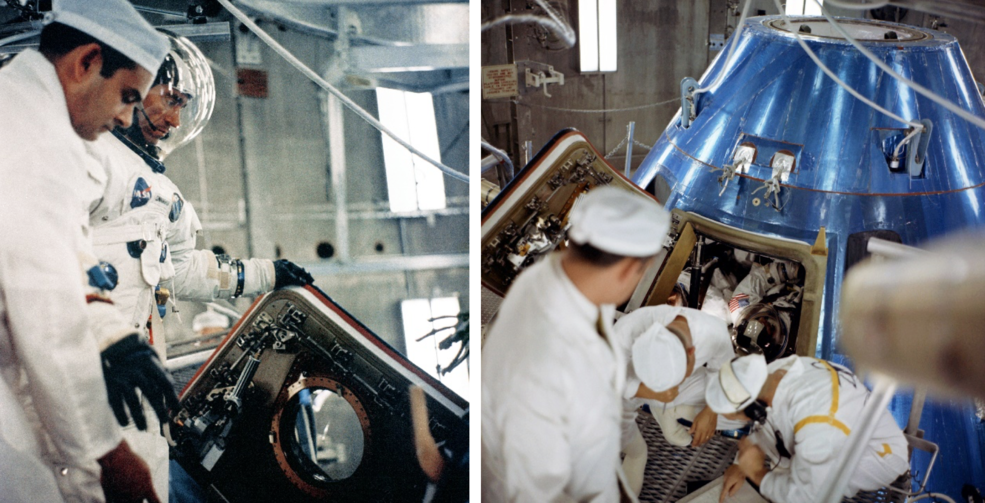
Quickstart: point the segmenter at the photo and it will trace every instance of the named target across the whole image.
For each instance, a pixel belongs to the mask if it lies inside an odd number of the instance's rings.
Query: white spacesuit
[[[765,266],[758,263],[753,263],[749,273],[739,283],[732,294],[729,304],[730,320],[733,325],[738,324],[745,308],[761,302],[766,297],[784,291],[787,285],[796,281],[800,266],[795,263],[777,259]],[[780,318],[789,331],[791,317],[791,312],[787,309],[778,309]],[[787,300],[789,295],[776,300],[773,304],[782,308],[792,308],[793,304]]]
[[[761,372],[748,371],[742,360],[759,358],[759,365],[766,367],[762,355],[750,355],[738,359],[730,365],[736,378],[750,394],[764,399],[769,407],[762,427],[749,437],[769,459],[771,468],[761,479],[760,492],[771,501],[812,501],[834,465],[851,431],[856,426],[870,392],[863,382],[847,369],[831,362],[808,357],[792,356],[773,361]],[[908,469],[906,440],[889,411],[885,409],[880,412],[874,432],[866,450],[850,480],[844,496],[851,497],[860,490],[874,490],[888,485]],[[710,380],[707,392],[708,405],[720,413],[734,413],[740,406],[727,397],[720,379]],[[780,378],[771,397],[764,398],[760,391],[769,374],[779,375],[780,371],[785,372]]]
[[[168,304],[176,299],[206,302],[268,292],[277,285],[277,269],[273,261],[259,258],[239,260],[216,255],[210,250],[195,249],[196,239],[203,228],[194,209],[164,172],[164,166],[156,157],[160,137],[179,126],[182,110],[194,96],[179,87],[179,82],[187,84],[199,75],[190,75],[188,58],[201,58],[197,68],[209,68],[202,55],[190,42],[169,36],[171,49],[143,103],[135,110],[133,125],[125,134],[118,130],[86,145],[92,161],[90,179],[97,190],[88,207],[92,232],[93,251],[100,259],[115,265],[120,282],[112,292],[113,301],[132,329],[143,332],[148,325],[156,304],[160,318],[165,318]],[[150,464],[156,492],[163,498],[168,498],[168,447],[152,414],[148,414],[148,431],[140,431],[131,426],[124,430],[124,436],[133,449]],[[300,268],[284,261],[278,261],[298,275],[281,273],[281,286],[311,283],[311,277]],[[163,359],[166,355],[164,336],[152,337],[151,341]],[[193,125],[197,131],[204,127],[202,123]]]

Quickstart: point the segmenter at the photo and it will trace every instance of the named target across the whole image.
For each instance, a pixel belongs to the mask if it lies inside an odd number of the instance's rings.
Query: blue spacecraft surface
[[[702,77],[684,84],[685,91],[712,85],[684,102],[685,121],[677,114],[640,166],[632,181],[667,197],[666,206],[760,235],[814,243],[822,226],[828,252],[815,356],[852,364],[839,349],[838,311],[844,274],[862,252],[858,248],[870,235],[917,246],[934,237],[985,223],[985,131],[915,91],[879,68],[820,18],[792,18],[786,26],[781,16],[748,18],[738,38],[734,36]],[[956,38],[939,31],[891,23],[854,19],[839,19],[851,35],[897,72],[985,120],[985,105]],[[929,398],[920,425],[925,438],[941,446],[928,488],[960,500],[962,484],[985,485],[985,431],[971,401]],[[861,102],[824,73],[797,42],[795,32],[842,81],[890,112],[926,126],[921,133]],[[902,427],[907,422],[912,395],[908,390],[895,396],[889,407]],[[917,452],[911,465],[920,481],[929,459]]]

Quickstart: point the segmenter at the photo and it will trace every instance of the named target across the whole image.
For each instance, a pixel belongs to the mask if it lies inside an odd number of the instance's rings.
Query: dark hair
[[[573,242],[569,242],[569,247],[575,256],[581,260],[588,262],[596,266],[605,267],[612,265],[627,257],[621,255],[614,254],[599,249],[589,244],[578,244]]]
[[[54,22],[44,27],[41,33],[39,50],[43,55],[52,60],[67,54],[76,48],[88,44],[95,43],[99,45],[102,53],[102,66],[99,74],[104,78],[111,78],[119,69],[134,70],[137,66],[136,62],[106,44],[83,32],[65,24]]]

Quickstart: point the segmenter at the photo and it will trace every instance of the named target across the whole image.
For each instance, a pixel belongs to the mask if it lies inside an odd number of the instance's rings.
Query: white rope
[[[780,211],[781,207],[779,203],[779,196],[781,189],[779,176],[775,176],[763,182],[765,183],[753,191],[752,194],[765,189],[763,197],[766,204],[772,206],[776,211]],[[775,202],[771,205],[769,198],[772,194]]]
[[[544,9],[548,17],[530,14],[509,14],[493,20],[486,22],[481,25],[481,31],[485,31],[492,28],[505,24],[524,23],[533,23],[541,25],[555,33],[562,41],[565,49],[573,47],[577,40],[576,34],[571,26],[559,17],[561,16],[543,0],[534,0],[538,5]]]
[[[632,111],[655,107],[673,103],[679,103],[680,99],[679,96],[671,99],[655,103],[631,107],[626,108],[608,109],[574,109],[554,107],[549,106],[524,103],[517,100],[510,100],[514,104],[531,108],[537,108],[556,111],[575,113],[608,113]]]
[[[422,159],[433,165],[448,176],[468,184],[469,180],[468,175],[455,170],[429,157],[398,136],[387,128],[375,118],[305,65],[253,22],[248,16],[231,4],[229,0],[218,0],[229,12],[246,26],[270,47],[304,75],[324,89],[338,98],[344,105],[362,118],[375,128],[388,136],[408,150]]]
[[[882,107],[860,94],[854,89],[850,87],[834,74],[828,67],[823,64],[812,50],[807,45],[797,31],[790,31],[794,36],[803,49],[817,66],[829,77],[853,96],[874,109],[893,119],[923,131],[923,126],[921,123],[907,120]],[[779,0],[774,0],[776,6],[781,13],[784,22],[784,26],[789,26],[789,21]]]
[[[898,74],[888,65],[865,48],[856,40],[838,23],[830,16],[822,4],[818,0],[814,0],[822,8],[822,13],[829,23],[838,31],[858,50],[882,70],[920,94],[937,103],[980,128],[985,129],[985,119],[976,116],[952,102],[938,95],[926,88]]]
[[[729,183],[735,176],[737,172],[741,169],[743,165],[748,165],[748,161],[745,159],[741,159],[733,164],[727,164],[720,168],[712,166],[710,172],[713,173],[717,171],[723,171],[722,175],[719,176],[718,181],[722,187],[719,193],[719,197],[724,193]]]
[[[751,0],[745,0],[739,21],[737,27],[732,36],[733,40],[721,69],[717,77],[711,84],[693,91],[692,96],[705,92],[715,87],[720,83],[729,67],[729,64],[732,60],[732,56],[735,49],[739,42],[739,37],[744,27],[744,23],[746,19]],[[784,10],[781,8],[781,12]]]
[[[634,139],[633,142],[636,145],[644,148],[648,150],[652,150],[652,146],[649,146],[639,141]]]
[[[875,3],[862,3],[846,2],[839,0],[824,0],[827,4],[844,9],[853,10],[871,10],[887,6],[891,4],[891,2],[887,0]]]
[[[481,146],[490,152],[493,156],[497,158],[507,166],[509,170],[509,176],[511,180],[515,174],[515,168],[508,154],[504,151],[492,145],[484,139],[481,139]]]

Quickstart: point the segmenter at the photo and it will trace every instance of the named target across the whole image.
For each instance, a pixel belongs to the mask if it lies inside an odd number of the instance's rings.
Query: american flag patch
[[[729,303],[729,308],[730,312],[734,312],[745,307],[749,305],[750,301],[748,295],[740,293],[733,296]]]

